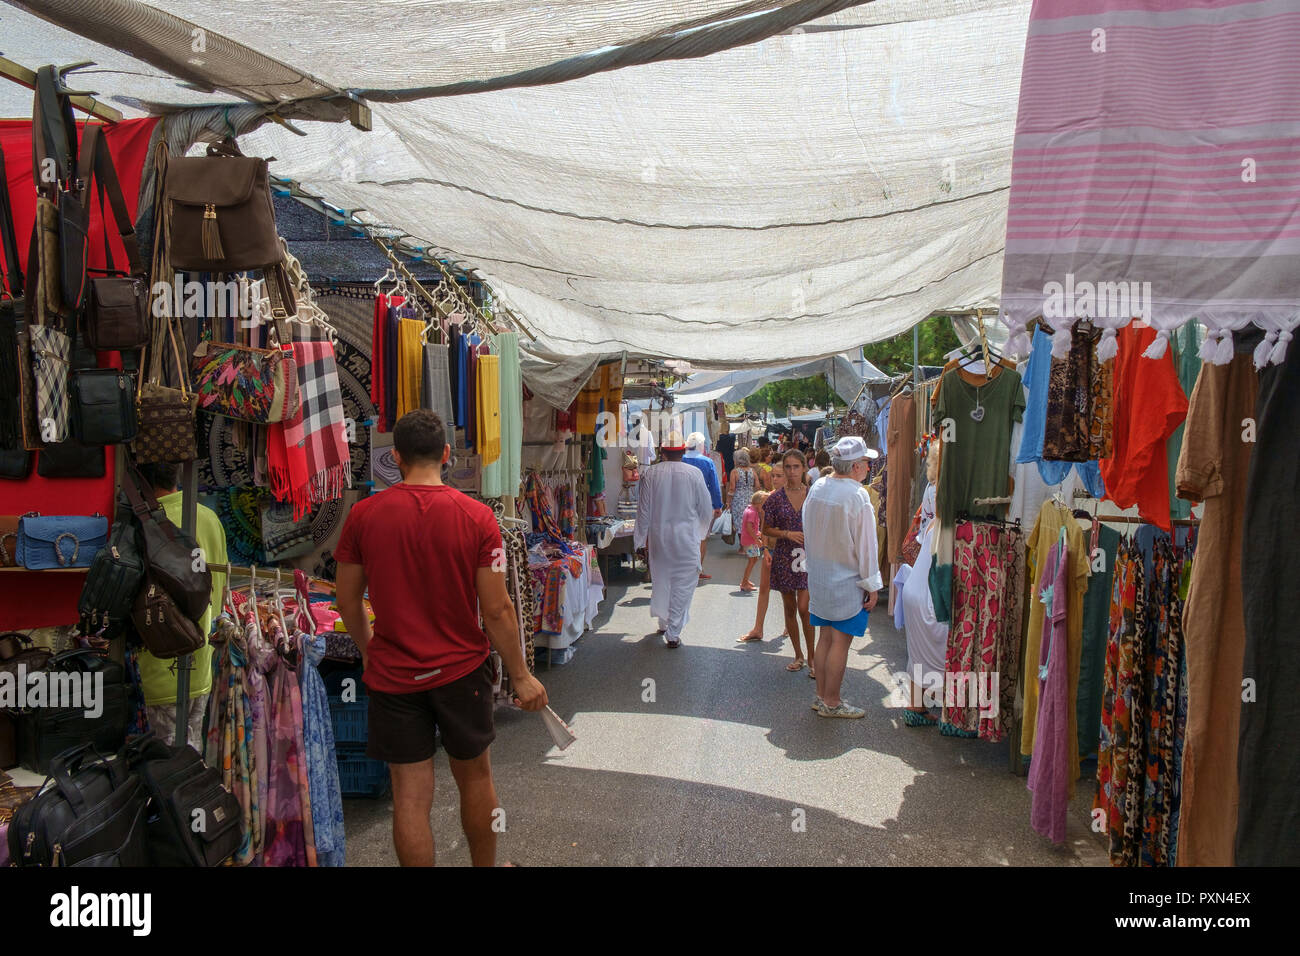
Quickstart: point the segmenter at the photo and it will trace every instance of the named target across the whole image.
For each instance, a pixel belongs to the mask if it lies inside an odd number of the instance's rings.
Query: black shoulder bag
[[[83,743],[57,755],[50,761],[48,784],[29,802],[18,808],[7,834],[12,866],[63,866],[132,867],[147,866],[146,821],[147,792],[138,776],[127,769],[122,758],[110,761],[90,743]]]
[[[121,483],[140,526],[146,561],[146,592],[149,584],[156,584],[169,595],[183,614],[192,621],[200,620],[211,604],[211,574],[195,540],[176,527],[156,500],[150,487],[133,464],[128,463],[127,472]],[[202,571],[195,570],[196,558],[203,558]]]
[[[103,629],[105,637],[110,639],[118,635],[129,618],[144,579],[145,566],[139,543],[138,525],[130,508],[119,504],[107,543],[95,556],[87,573],[78,607],[83,629],[87,634],[93,634]]]

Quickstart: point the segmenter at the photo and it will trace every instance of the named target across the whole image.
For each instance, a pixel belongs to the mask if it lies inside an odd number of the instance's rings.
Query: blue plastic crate
[[[358,699],[362,699],[368,694],[362,678],[362,668],[358,666],[352,668],[344,667],[330,670],[324,677],[324,681],[328,695],[341,695],[343,682],[346,678],[352,678],[355,682],[355,688]]]
[[[336,749],[336,755],[342,796],[348,798],[377,798],[386,794],[390,788],[390,779],[388,766],[386,762],[369,758],[365,754],[363,749],[341,747]]]
[[[364,697],[354,702],[344,702],[341,696],[329,696],[328,700],[335,744],[365,744],[368,739],[368,702]]]

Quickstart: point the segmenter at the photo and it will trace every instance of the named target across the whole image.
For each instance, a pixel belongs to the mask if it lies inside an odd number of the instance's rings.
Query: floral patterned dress
[[[795,570],[796,550],[801,553],[797,556],[802,557],[802,547],[787,539],[779,539],[773,553],[770,577],[771,589],[785,593],[807,590],[808,584],[806,570]],[[801,511],[794,508],[784,488],[770,496],[764,504],[764,527],[803,533]]]
[[[757,473],[751,468],[737,468],[735,472],[735,485],[730,504],[733,532],[738,535],[743,524],[744,513],[750,502],[755,491]]]

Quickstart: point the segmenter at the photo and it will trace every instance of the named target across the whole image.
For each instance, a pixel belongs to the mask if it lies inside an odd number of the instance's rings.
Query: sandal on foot
[[[814,712],[818,712],[825,707],[823,699],[819,696],[815,696],[811,708]]]
[[[935,726],[938,722],[938,718],[926,711],[916,711],[908,709],[903,709],[903,719],[906,726],[913,727]]]
[[[761,634],[754,634],[751,632],[737,639],[737,643],[747,643],[761,641],[763,638]]]
[[[802,669],[806,666],[806,662],[802,659],[797,659],[786,666],[786,670],[792,672],[796,672]]]
[[[945,736],[967,739],[977,738],[978,734],[974,731],[968,731],[948,722],[942,721],[939,723],[940,733]]]
[[[808,677],[815,680],[816,678],[815,671],[814,667],[810,666],[808,670]]]

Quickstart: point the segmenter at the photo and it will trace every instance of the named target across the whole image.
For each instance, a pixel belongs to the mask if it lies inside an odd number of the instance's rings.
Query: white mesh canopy
[[[621,351],[690,360],[700,367],[732,367],[816,358],[901,333],[935,310],[995,306],[1001,274],[1011,147],[1029,4],[1026,0],[878,0],[813,22],[797,31],[704,57],[629,67],[552,85],[389,103],[372,94],[374,130],[365,133],[346,124],[302,123],[306,139],[270,124],[242,138],[246,153],[277,156],[271,170],[369,222],[394,226],[476,269],[539,336],[538,355],[580,355]],[[709,2],[601,2],[577,4],[384,2],[169,2],[165,8],[339,89],[398,90],[497,77],[628,42],[696,18],[782,6]],[[95,76],[100,93],[165,102],[238,102],[226,94],[160,91],[160,80],[123,73]],[[49,61],[45,54],[4,43],[5,53],[30,67]],[[22,16],[29,36],[68,34],[28,15]]]

